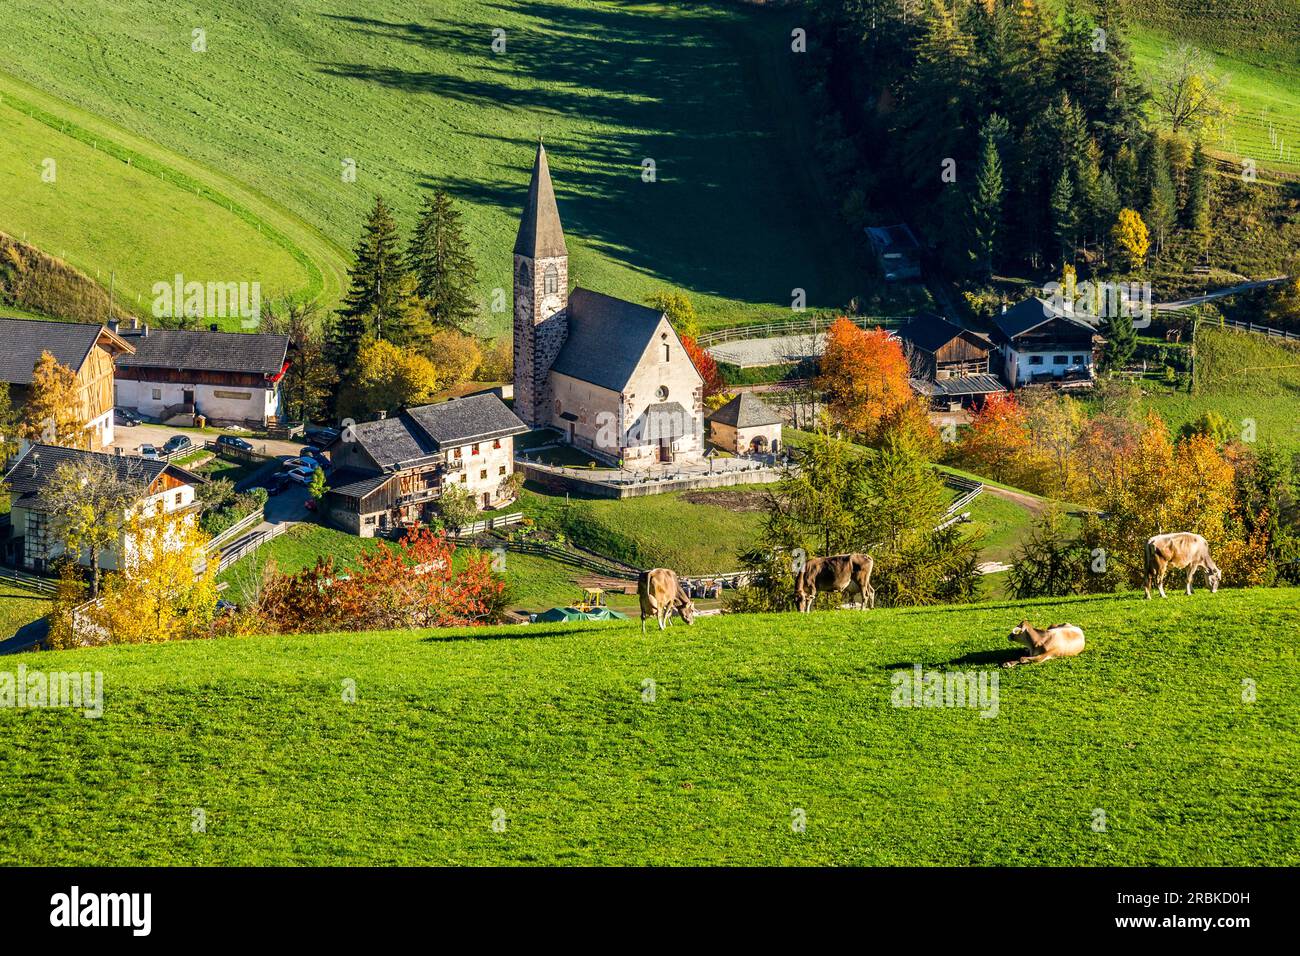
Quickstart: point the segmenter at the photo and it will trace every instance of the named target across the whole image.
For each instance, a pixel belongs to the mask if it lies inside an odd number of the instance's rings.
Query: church
[[[530,427],[557,429],[567,443],[607,462],[633,468],[700,457],[704,450],[703,381],[665,315],[651,308],[579,287],[569,291],[568,254],[544,147],[539,144],[514,250],[513,294],[514,413]]]

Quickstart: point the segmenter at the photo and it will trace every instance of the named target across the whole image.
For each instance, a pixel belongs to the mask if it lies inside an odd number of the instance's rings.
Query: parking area
[[[134,426],[115,425],[113,447],[122,448],[125,454],[138,454],[141,444],[151,444],[159,448],[173,435],[184,435],[190,438],[196,447],[201,447],[205,441],[215,439],[219,433],[215,431],[142,423]],[[300,440],[286,441],[254,438],[247,435],[241,435],[257,452],[281,458],[297,456],[306,443]]]

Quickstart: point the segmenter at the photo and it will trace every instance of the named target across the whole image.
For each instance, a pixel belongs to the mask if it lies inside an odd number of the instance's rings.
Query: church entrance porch
[[[674,461],[674,457],[672,447],[672,442],[670,438],[664,438],[659,442],[658,449],[658,461],[662,463],[670,463]]]

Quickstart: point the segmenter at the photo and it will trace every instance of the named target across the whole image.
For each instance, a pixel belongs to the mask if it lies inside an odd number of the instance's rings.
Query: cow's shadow
[[[883,670],[890,671],[911,669],[919,663],[924,667],[951,667],[993,665],[999,665],[1019,658],[1025,654],[1024,647],[1008,647],[1003,649],[976,651],[954,658],[942,663],[930,663],[919,661],[898,662],[881,666]]]

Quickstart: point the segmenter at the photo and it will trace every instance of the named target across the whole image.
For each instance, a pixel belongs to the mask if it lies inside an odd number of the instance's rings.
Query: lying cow
[[[638,579],[638,590],[641,612],[642,629],[645,634],[646,618],[654,616],[657,620],[661,631],[670,623],[673,612],[677,611],[688,625],[692,624],[696,611],[694,604],[680,583],[676,572],[669,569],[657,568],[641,572]]]
[[[846,593],[859,596],[859,609],[874,607],[874,590],[870,583],[874,562],[870,555],[862,553],[853,553],[824,557],[808,558],[802,570],[795,575],[795,594],[798,610],[803,614],[810,610],[819,592]]]
[[[1003,667],[1011,667],[1018,664],[1037,663],[1052,659],[1076,656],[1085,648],[1085,638],[1082,629],[1072,624],[1062,624],[1043,629],[1036,628],[1027,621],[1023,621],[1010,632],[1009,641],[1026,645],[1026,650],[1021,657],[1004,663]]]
[[[1150,599],[1153,580],[1157,584],[1160,596],[1166,597],[1164,586],[1166,574],[1170,568],[1187,568],[1186,594],[1192,595],[1194,575],[1198,569],[1203,569],[1211,592],[1216,593],[1223,574],[1211,558],[1206,540],[1201,535],[1187,532],[1176,532],[1153,536],[1147,542],[1145,548],[1145,574],[1144,587],[1146,599]]]

